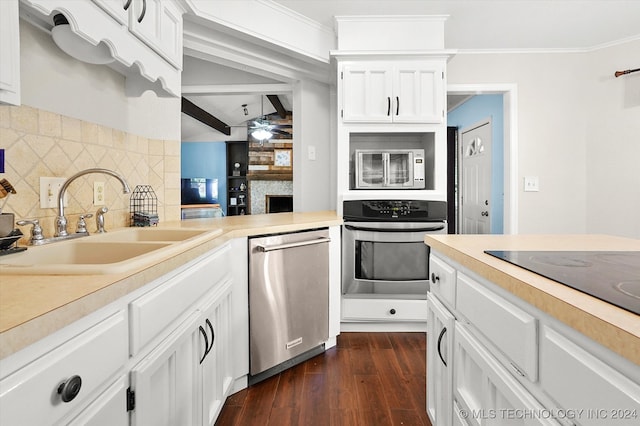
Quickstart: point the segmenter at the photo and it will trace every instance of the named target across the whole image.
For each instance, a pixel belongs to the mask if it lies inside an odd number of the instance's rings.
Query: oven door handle
[[[386,224],[374,223],[368,224],[365,222],[356,224],[347,222],[344,225],[347,230],[358,231],[394,232],[433,232],[445,229],[445,224],[441,222],[427,226],[421,223],[404,223]]]

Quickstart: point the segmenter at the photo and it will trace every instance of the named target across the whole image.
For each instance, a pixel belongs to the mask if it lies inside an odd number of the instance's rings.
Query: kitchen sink
[[[221,230],[141,228],[124,228],[112,232],[38,246],[31,246],[25,251],[0,257],[0,274],[50,274],[63,275],[124,273],[142,267],[146,267],[182,252],[220,234]]]
[[[113,241],[120,242],[149,242],[153,241],[174,242],[184,241],[207,233],[212,232],[207,230],[193,229],[173,229],[151,228],[127,228],[102,234],[97,234],[91,237],[94,241],[107,242]]]

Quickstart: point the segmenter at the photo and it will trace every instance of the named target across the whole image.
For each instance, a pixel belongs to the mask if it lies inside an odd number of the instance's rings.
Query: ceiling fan
[[[289,124],[274,124],[268,120],[264,114],[263,107],[263,96],[261,96],[261,117],[255,120],[253,120],[249,126],[249,134],[254,138],[258,140],[262,143],[267,140],[270,140],[276,134],[291,138],[291,131],[287,131],[282,129],[290,129],[293,127]]]

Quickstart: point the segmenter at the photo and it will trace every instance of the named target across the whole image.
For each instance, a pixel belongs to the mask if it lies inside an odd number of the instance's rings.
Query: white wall
[[[310,81],[304,81],[296,84],[294,91],[293,125],[294,145],[294,211],[306,212],[332,209],[336,209],[336,198],[334,180],[330,177],[337,172],[331,161],[333,141],[335,137],[335,132],[331,125],[330,114],[330,90],[328,85]],[[310,146],[315,148],[316,160],[310,160],[307,155]]]
[[[587,149],[586,166],[587,202],[585,212],[588,232],[605,233],[640,238],[640,72],[615,78],[614,71],[640,67],[640,40],[634,42],[597,51],[589,56],[584,72],[588,77],[586,94],[588,99],[589,111],[586,128],[586,141]]]
[[[180,140],[180,123],[181,105],[180,98],[159,98],[155,93],[147,92],[138,98],[124,96],[125,80],[124,76],[104,65],[92,65],[75,60],[60,50],[54,43],[50,35],[40,30],[23,20],[20,20],[21,68],[21,80],[22,104],[76,118],[153,139]]]
[[[594,226],[601,214],[589,212],[604,198],[619,200],[620,209],[631,208],[638,216],[638,202],[632,203],[625,200],[631,187],[615,185],[618,179],[600,172],[598,188],[607,189],[599,198],[592,187],[595,174],[593,168],[601,154],[593,141],[595,133],[605,140],[615,126],[616,139],[638,139],[638,122],[640,118],[637,106],[634,112],[624,108],[620,101],[620,90],[607,92],[598,88],[604,78],[610,81],[617,65],[609,61],[599,70],[592,65],[598,63],[612,51],[629,58],[638,52],[638,42],[590,53],[483,54],[458,54],[448,64],[448,84],[500,83],[516,83],[518,90],[518,211],[519,233],[571,233],[604,232],[637,237],[637,226],[627,213],[619,213],[615,218],[625,224]],[[522,176],[539,176],[540,192],[523,192]],[[608,151],[605,158],[614,163],[618,161],[628,165],[629,159],[624,154]],[[615,219],[607,214],[601,218]],[[607,105],[606,114],[601,104]],[[635,226],[635,233],[628,230]],[[595,98],[593,91],[600,93]],[[635,124],[631,125],[635,113]]]

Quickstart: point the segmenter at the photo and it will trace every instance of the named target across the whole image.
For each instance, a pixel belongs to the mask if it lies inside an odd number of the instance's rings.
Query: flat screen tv
[[[200,178],[181,178],[181,205],[196,204],[218,204],[218,179]]]

